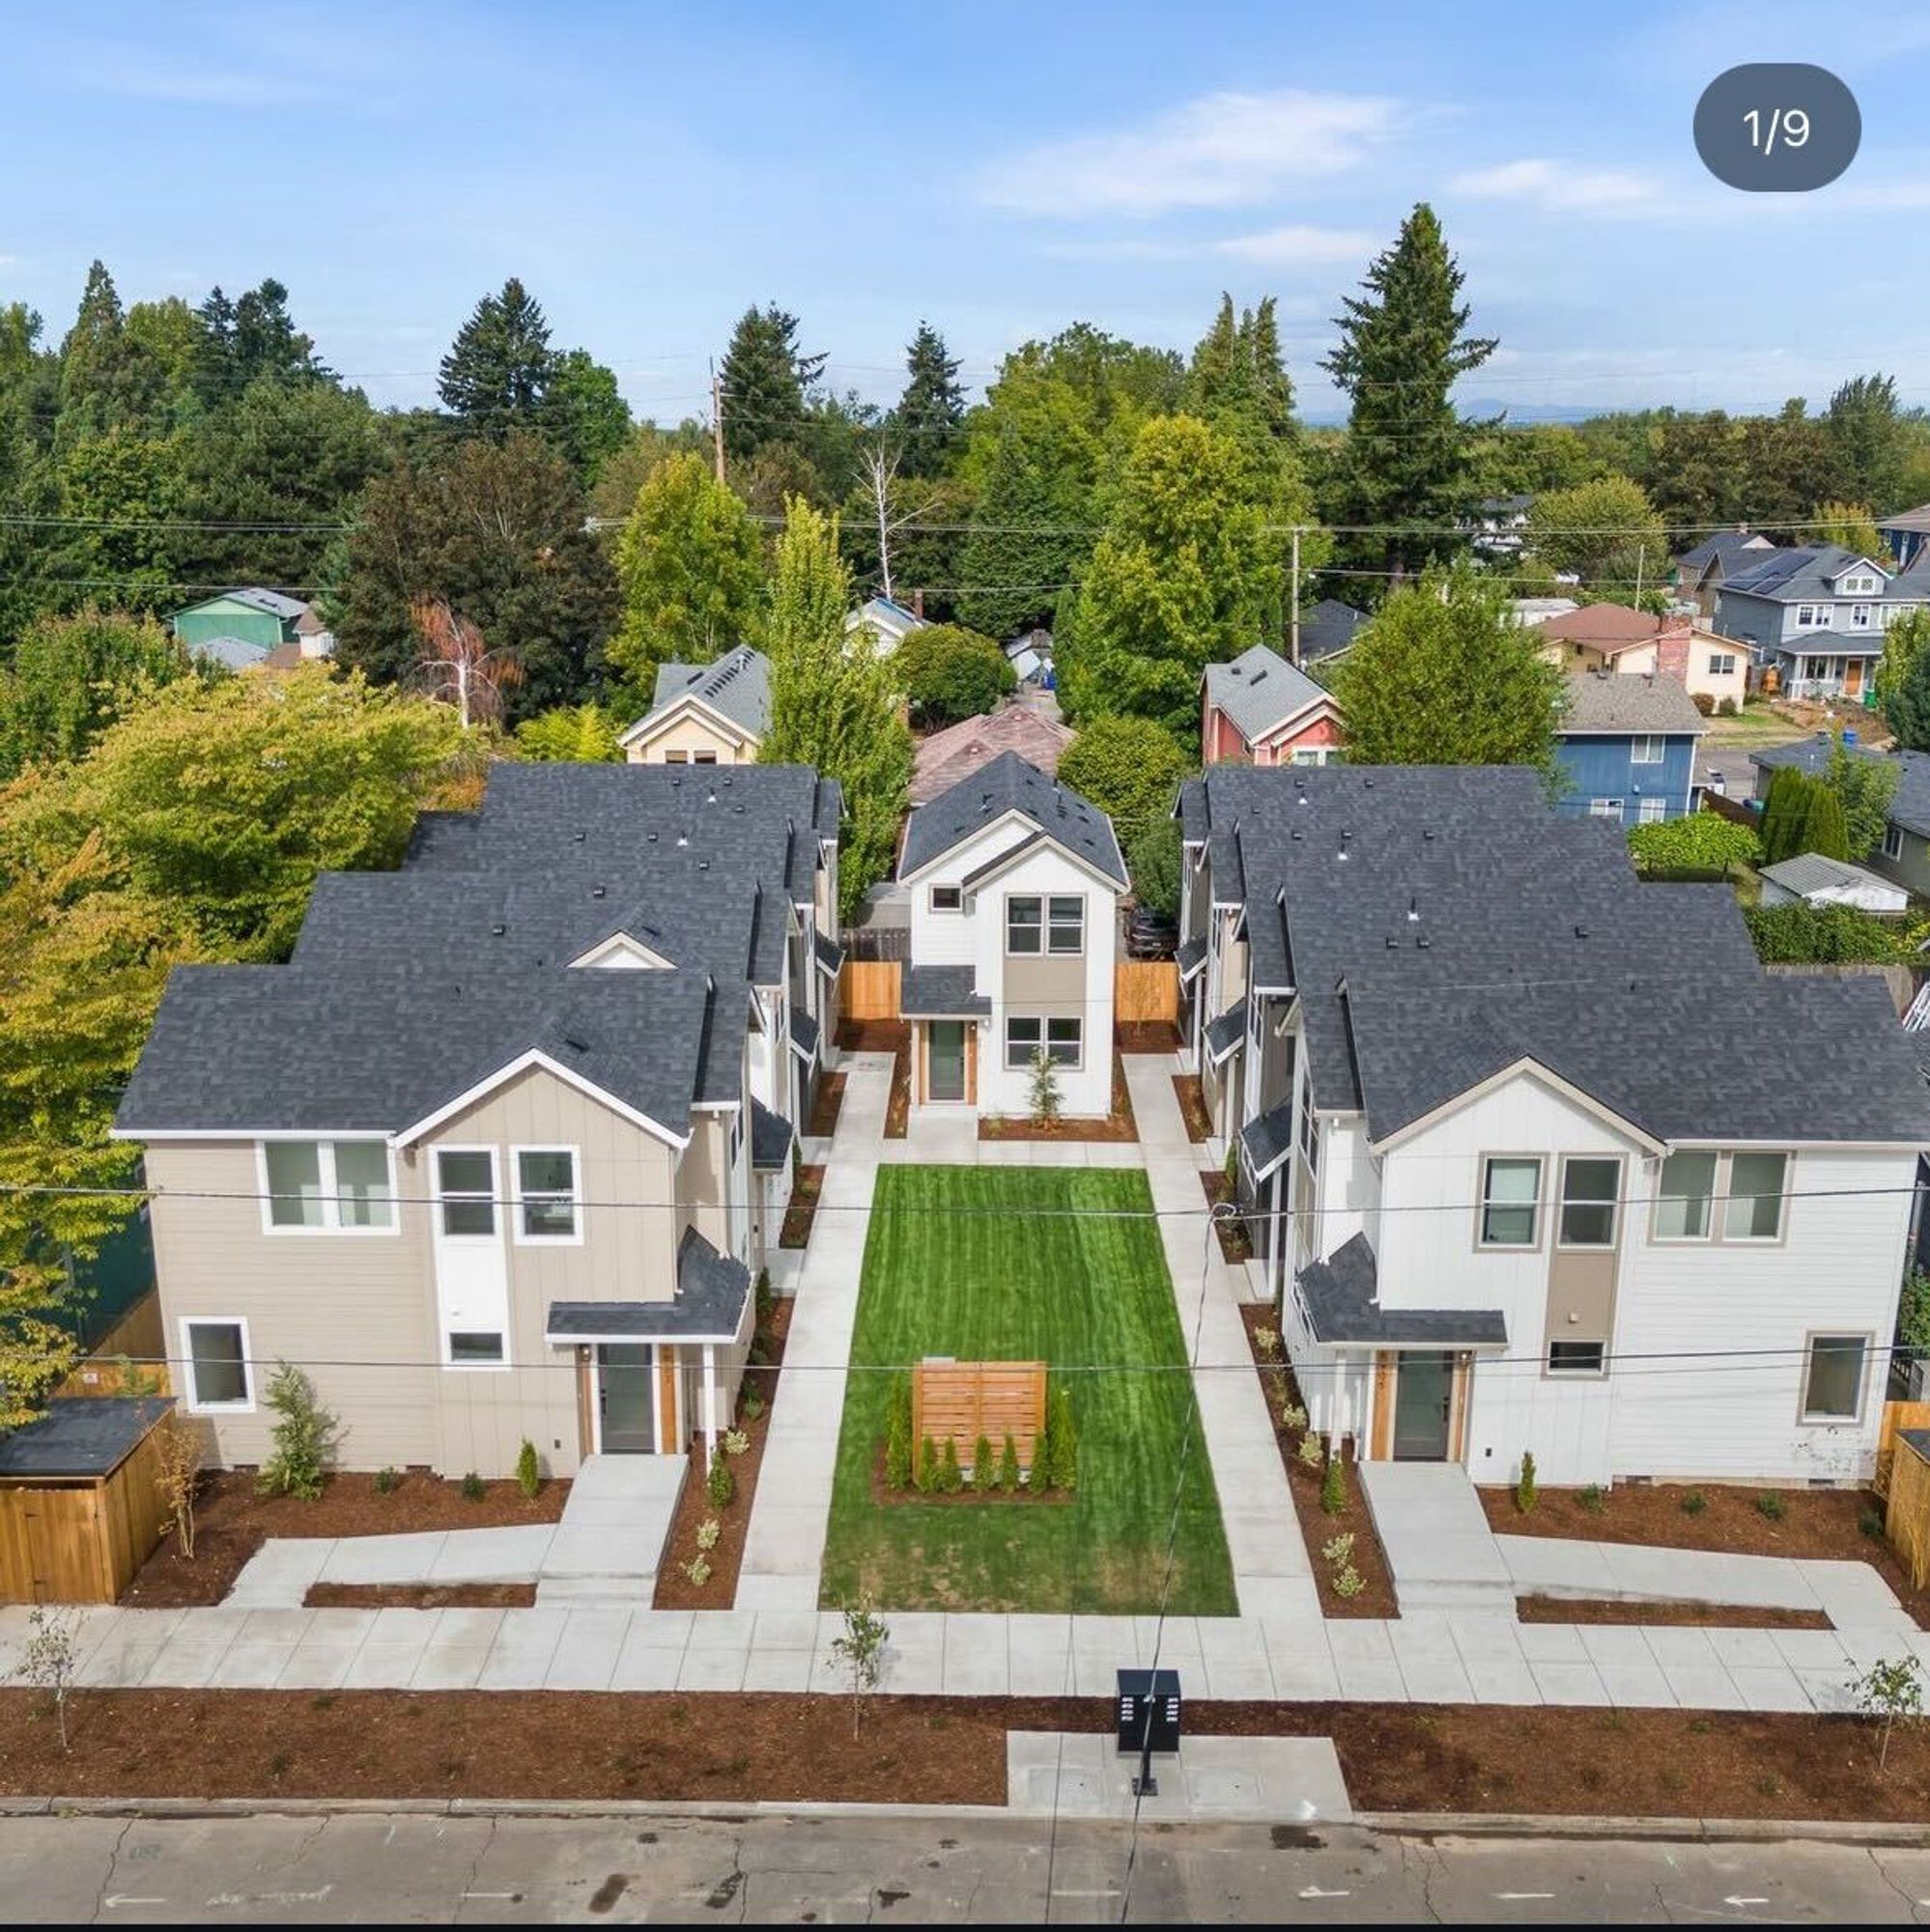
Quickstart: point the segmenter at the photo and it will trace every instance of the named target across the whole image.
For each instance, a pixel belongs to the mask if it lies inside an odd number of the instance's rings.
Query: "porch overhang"
[[[1365,1235],[1355,1235],[1329,1258],[1300,1269],[1295,1288],[1313,1340],[1321,1346],[1381,1349],[1496,1350],[1507,1347],[1506,1314],[1498,1309],[1384,1308],[1377,1300],[1377,1262]]]

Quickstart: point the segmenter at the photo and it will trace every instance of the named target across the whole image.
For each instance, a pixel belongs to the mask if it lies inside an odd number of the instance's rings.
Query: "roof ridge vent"
[[[1410,895],[1409,903],[1406,915],[1407,921],[1411,923],[1419,922],[1420,918],[1417,895]]]
[[[600,900],[607,896],[607,886],[598,882],[591,887],[591,897]]]
[[[587,1053],[591,1050],[589,1044],[585,1041],[574,1035],[567,1034],[561,1037],[564,1046],[578,1053]]]

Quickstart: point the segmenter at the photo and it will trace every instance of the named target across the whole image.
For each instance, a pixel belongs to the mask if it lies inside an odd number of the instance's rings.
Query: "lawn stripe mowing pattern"
[[[1103,1210],[1149,1211],[1152,1200],[1141,1170],[887,1165],[878,1174],[851,1356],[853,1368],[907,1365],[929,1353],[968,1359],[1044,1359],[1054,1368],[1109,1363],[1125,1372],[1067,1376],[1080,1435],[1079,1486],[1073,1500],[1046,1505],[873,1503],[870,1472],[884,1431],[891,1376],[856,1373],[849,1377],[820,1593],[825,1607],[869,1601],[876,1608],[1144,1614],[1160,1608],[1181,1447],[1191,1421],[1169,1606],[1175,1614],[1232,1615],[1237,1610],[1230,1558],[1189,1374],[1186,1348],[1155,1221],[1102,1217]]]

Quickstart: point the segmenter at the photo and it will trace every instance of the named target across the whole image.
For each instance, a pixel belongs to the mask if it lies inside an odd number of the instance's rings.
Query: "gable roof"
[[[1888,895],[1907,896],[1905,888],[1864,867],[1813,852],[1804,852],[1761,868],[1760,876],[1802,897],[1813,893],[1875,887]]]
[[[1874,526],[1881,531],[1930,532],[1930,503],[1926,503],[1881,520]]]
[[[1557,815],[1539,775],[1525,768],[1339,766],[1317,768],[1212,767],[1181,794],[1183,836],[1207,848],[1214,901],[1241,904],[1255,990],[1298,995],[1315,1102],[1324,1110],[1366,1113],[1369,1135],[1378,1143],[1496,1075],[1529,1062],[1658,1140],[1709,1137],[1930,1143],[1930,1099],[1881,980],[1772,976],[1759,964],[1733,895],[1726,887],[1647,883],[1636,879],[1619,824]],[[1774,1057],[1747,1048],[1767,1029],[1784,1049]],[[1712,982],[1734,994],[1712,1004]]]
[[[1700,735],[1709,728],[1680,680],[1653,673],[1627,673],[1610,670],[1588,670],[1571,674],[1567,681],[1568,704],[1558,725],[1559,736]]]
[[[116,1121],[131,1136],[267,1130],[404,1132],[534,1056],[675,1138],[685,1135],[694,1106],[738,1100],[754,984],[780,983],[794,906],[812,899],[824,838],[837,836],[838,789],[807,767],[686,768],[602,763],[493,766],[481,810],[468,815],[425,814],[399,871],[321,874],[289,965],[177,968]],[[663,970],[609,971],[568,963],[622,932],[670,963]]]
[[[1060,758],[1074,733],[1035,707],[1009,699],[988,715],[967,719],[931,734],[918,744],[909,796],[913,806],[922,806],[973,776],[1002,753],[1011,752],[1050,778],[1056,774]]]
[[[771,708],[769,658],[748,645],[739,645],[706,666],[670,662],[658,667],[651,710],[622,732],[618,744],[628,745],[645,734],[680,702],[691,698],[704,705],[759,741],[769,733]]]
[[[1898,765],[1898,781],[1889,804],[1888,818],[1905,829],[1930,838],[1930,753],[1912,751],[1881,753],[1859,744],[1847,747],[1850,755]],[[1835,739],[1828,731],[1749,753],[1750,762],[1768,771],[1790,765],[1813,778],[1827,771]]]
[[[1317,662],[1339,655],[1351,646],[1358,632],[1368,621],[1368,614],[1334,598],[1323,598],[1301,613],[1299,628],[1299,650],[1302,664]]]
[[[873,596],[847,614],[844,620],[844,630],[848,633],[865,624],[873,624],[898,636],[924,626],[925,620],[894,601],[882,596]]]
[[[901,879],[913,876],[1008,813],[1016,813],[1056,843],[1123,888],[1128,880],[1117,838],[1108,815],[1019,756],[1008,751],[913,812],[907,827],[898,870]]]
[[[1838,595],[1833,581],[1859,562],[1868,563],[1879,573],[1879,588],[1864,601],[1930,601],[1930,565],[1919,564],[1905,572],[1898,572],[1892,562],[1860,557],[1859,554],[1834,544],[1776,550],[1726,577],[1720,593],[1759,598],[1780,604],[1832,598]]]
[[[1291,719],[1321,703],[1333,704],[1330,694],[1269,646],[1256,643],[1231,663],[1207,664],[1203,679],[1208,703],[1222,711],[1249,745],[1264,737]]]
[[[1541,636],[1552,639],[1582,644],[1610,653],[1653,641],[1668,630],[1685,628],[1680,620],[1673,622],[1629,607],[1608,602],[1597,602],[1547,617],[1535,627]]]
[[[270,657],[270,647],[248,640],[225,636],[189,642],[186,647],[189,656],[197,660],[217,665],[231,670],[250,669],[264,665]]]
[[[1774,541],[1757,533],[1737,529],[1715,531],[1677,557],[1678,566],[1688,574],[1697,575],[1719,558],[1726,572],[1765,558],[1768,552],[1775,548]]]

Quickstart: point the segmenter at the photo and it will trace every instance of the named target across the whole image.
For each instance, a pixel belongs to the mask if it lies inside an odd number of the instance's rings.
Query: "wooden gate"
[[[1115,1022],[1121,1024],[1178,1023],[1179,1005],[1178,966],[1172,960],[1120,962],[1115,969]]]
[[[856,1022],[897,1020],[900,1016],[901,963],[894,960],[867,961],[849,959],[839,974],[838,1008],[840,1018]]]
[[[1008,1433],[1013,1437],[1021,1468],[1030,1469],[1036,1438],[1044,1430],[1047,1377],[1046,1362],[964,1362],[929,1359],[912,1371],[914,1463],[921,1460],[927,1437],[941,1453],[948,1437],[955,1443],[960,1465],[970,1468],[979,1435],[983,1435],[998,1453]]]

